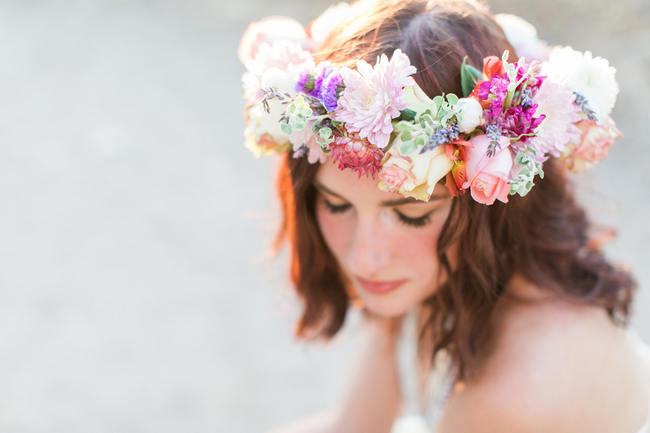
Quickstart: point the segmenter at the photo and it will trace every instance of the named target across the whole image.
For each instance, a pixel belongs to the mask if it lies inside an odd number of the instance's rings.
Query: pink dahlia
[[[575,124],[581,120],[580,108],[573,103],[575,96],[570,90],[549,80],[545,80],[532,100],[538,105],[537,113],[545,115],[544,119],[536,130],[536,136],[531,138],[529,142],[535,149],[539,156],[551,155],[557,158],[564,151],[568,143],[580,141],[581,131]]]
[[[357,138],[347,137],[338,137],[330,146],[332,160],[338,164],[338,168],[342,170],[346,168],[352,169],[360,176],[363,174],[374,178],[380,167],[380,164],[385,152],[371,144],[366,140]]]
[[[335,113],[335,119],[344,122],[348,132],[357,133],[362,138],[367,138],[370,143],[381,149],[388,145],[390,135],[393,130],[392,119],[400,116],[400,111],[406,108],[407,104],[404,100],[403,93],[404,87],[413,85],[415,80],[410,76],[416,72],[416,68],[410,64],[408,57],[399,49],[393,53],[390,62],[384,53],[379,57],[374,67],[362,60],[357,63],[357,71],[345,68],[342,73],[345,89],[338,102],[338,107]]]

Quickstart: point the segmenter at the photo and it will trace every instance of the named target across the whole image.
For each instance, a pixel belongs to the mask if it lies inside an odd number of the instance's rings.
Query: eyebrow
[[[386,200],[381,202],[380,205],[388,207],[392,206],[396,206],[404,204],[419,203],[427,203],[427,202],[411,197],[405,197],[401,198],[392,200]],[[314,181],[314,186],[318,189],[326,193],[346,201],[350,201],[341,195],[331,190],[323,185],[317,181]],[[449,196],[439,195],[431,195],[429,201],[441,200],[446,198]]]

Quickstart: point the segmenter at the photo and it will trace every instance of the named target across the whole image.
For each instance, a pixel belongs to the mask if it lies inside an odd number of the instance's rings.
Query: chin
[[[388,318],[401,316],[405,314],[413,307],[418,304],[418,300],[409,300],[409,298],[403,294],[395,293],[396,296],[379,295],[379,296],[369,294],[361,297],[361,299],[366,309],[375,314],[382,317]]]

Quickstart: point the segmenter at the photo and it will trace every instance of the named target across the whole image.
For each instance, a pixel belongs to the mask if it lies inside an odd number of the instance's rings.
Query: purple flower
[[[341,75],[337,73],[334,73],[329,75],[325,84],[321,89],[321,93],[320,98],[328,111],[331,112],[337,108],[339,95],[344,88],[342,79]]]
[[[315,97],[320,97],[322,92],[323,84],[327,79],[334,71],[334,69],[329,63],[325,62],[319,65],[319,73],[314,82],[313,90],[309,93]]]
[[[298,92],[302,92],[310,94],[314,87],[314,76],[308,72],[304,72],[300,74],[298,82],[296,83],[295,90]]]

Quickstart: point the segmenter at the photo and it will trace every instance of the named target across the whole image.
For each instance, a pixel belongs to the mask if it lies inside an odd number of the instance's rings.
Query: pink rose
[[[575,125],[581,130],[580,142],[575,142],[569,143],[563,155],[565,163],[568,169],[575,173],[579,172],[586,168],[593,166],[607,156],[609,149],[615,140],[623,134],[617,129],[613,120],[608,117],[600,124],[590,120],[582,120]]]
[[[277,17],[271,16],[250,24],[241,39],[238,49],[238,55],[243,64],[247,65],[256,58],[262,44],[272,45],[276,41],[283,40],[298,43],[303,49],[308,50],[311,48],[309,39],[304,29],[300,23],[293,19],[288,17]]]
[[[486,135],[482,134],[475,137],[468,141],[473,145],[465,147],[465,163],[467,179],[462,186],[463,189],[471,188],[471,196],[478,202],[490,205],[497,199],[507,204],[510,187],[508,177],[513,164],[513,160],[509,148],[510,142],[508,137],[501,137],[499,141],[500,147],[491,158],[486,153],[491,139]]]
[[[379,172],[379,188],[386,191],[397,192],[408,180],[411,184],[416,181],[411,171],[412,165],[411,159],[400,155],[391,155],[389,159],[381,166],[381,170]]]

